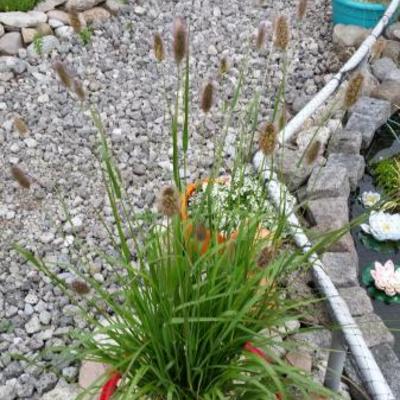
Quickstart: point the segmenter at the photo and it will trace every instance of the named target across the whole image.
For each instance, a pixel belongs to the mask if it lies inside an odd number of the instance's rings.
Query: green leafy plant
[[[82,44],[86,46],[90,44],[92,39],[93,33],[93,32],[92,28],[87,26],[81,29],[78,34],[82,43]]]
[[[384,190],[389,199],[384,205],[383,207],[392,211],[400,211],[400,157],[395,157],[390,159],[379,162],[374,168],[374,172],[377,184]]]
[[[40,33],[36,33],[33,39],[33,46],[36,54],[38,55],[42,55],[43,53],[43,37]]]
[[[19,11],[28,11],[34,8],[41,0],[0,0],[0,12]]]

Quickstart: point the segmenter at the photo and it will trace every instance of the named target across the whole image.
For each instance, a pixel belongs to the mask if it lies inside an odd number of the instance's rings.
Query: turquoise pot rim
[[[387,7],[385,5],[374,3],[367,3],[351,0],[334,0],[334,2],[339,3],[345,6],[354,8],[362,10],[379,11],[385,11]]]

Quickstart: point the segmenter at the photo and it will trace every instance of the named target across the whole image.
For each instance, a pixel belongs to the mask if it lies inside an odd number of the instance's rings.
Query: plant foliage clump
[[[28,11],[34,8],[40,1],[41,0],[0,0],[0,12],[19,11]]]
[[[390,200],[385,203],[384,208],[394,211],[400,211],[400,156],[385,160],[378,163],[374,169],[377,184],[382,188],[390,199]]]

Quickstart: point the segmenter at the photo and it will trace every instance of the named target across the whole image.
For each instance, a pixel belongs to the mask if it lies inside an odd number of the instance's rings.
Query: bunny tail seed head
[[[20,186],[26,189],[29,189],[31,185],[31,180],[28,176],[22,169],[17,166],[12,166],[11,169],[11,173],[13,177],[18,183]]]
[[[82,102],[85,100],[86,96],[86,94],[81,81],[79,79],[75,78],[73,81],[73,90],[81,102]]]
[[[276,147],[277,141],[277,131],[274,124],[272,123],[266,123],[262,128],[260,133],[259,140],[259,146],[260,150],[265,154],[263,155],[271,155],[274,151]]]
[[[264,47],[266,41],[267,31],[267,23],[264,21],[262,21],[259,25],[256,38],[256,47],[259,51],[260,50]]]
[[[225,56],[223,56],[220,61],[219,70],[220,75],[225,75],[229,70],[229,62],[227,57]]]
[[[164,43],[160,34],[158,32],[154,34],[153,43],[153,49],[155,57],[157,61],[162,62],[165,58],[165,54]]]
[[[284,16],[279,16],[276,21],[275,38],[274,44],[276,48],[277,48],[284,51],[288,48],[290,37],[290,31],[288,21],[286,17]]]
[[[180,64],[184,58],[187,52],[188,38],[188,32],[186,23],[183,18],[177,17],[174,22],[173,37],[173,50],[176,63]]]
[[[257,266],[261,268],[264,268],[268,266],[273,259],[275,255],[275,252],[272,246],[265,246],[261,251],[258,257],[257,262]]]
[[[82,23],[79,15],[76,11],[72,11],[69,15],[69,18],[70,24],[73,29],[75,33],[79,33],[81,31],[82,27]]]
[[[348,109],[352,107],[357,101],[361,94],[362,89],[364,80],[364,78],[363,74],[359,72],[354,76],[353,76],[349,82],[345,95],[344,104],[346,109]]]
[[[81,280],[76,279],[74,280],[73,280],[71,284],[71,288],[76,294],[83,295],[87,294],[90,292],[90,288],[85,282]]]
[[[16,130],[17,130],[20,135],[25,136],[28,132],[28,128],[24,120],[19,117],[16,117],[13,123]]]
[[[202,92],[201,99],[201,108],[204,113],[208,113],[210,110],[213,104],[214,96],[214,85],[210,80],[204,87]]]
[[[163,188],[159,196],[158,201],[158,209],[160,213],[167,217],[171,217],[179,213],[180,206],[179,195],[178,191],[172,186],[168,186]]]
[[[298,0],[297,11],[297,17],[298,21],[302,21],[306,15],[308,2],[307,0]]]
[[[56,73],[63,84],[67,89],[71,89],[72,85],[72,78],[65,66],[61,61],[56,61],[53,63],[53,67]]]
[[[317,140],[315,141],[314,141],[308,149],[305,157],[306,161],[306,164],[309,165],[313,164],[317,159],[320,153],[321,147],[321,142]]]

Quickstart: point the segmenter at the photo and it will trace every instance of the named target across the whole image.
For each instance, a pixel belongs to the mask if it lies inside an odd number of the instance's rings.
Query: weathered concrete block
[[[382,122],[382,120],[375,120],[368,117],[369,116],[357,113],[352,113],[346,124],[345,129],[351,131],[357,131],[361,132],[362,136],[362,149],[368,148],[371,143],[375,133],[378,128],[383,125],[387,121]]]
[[[365,168],[365,161],[363,156],[359,155],[354,155],[342,154],[339,153],[335,154],[331,154],[328,159],[328,165],[332,163],[334,165],[340,166],[345,168],[349,177],[350,187],[351,191],[355,191],[358,185],[359,179],[360,181],[363,176]]]
[[[359,286],[344,288],[339,288],[339,292],[342,297],[346,302],[351,312],[352,316],[359,316],[372,313],[373,311],[373,307],[370,299],[365,289]]]
[[[372,70],[375,76],[381,81],[388,79],[389,75],[394,71],[398,69],[396,64],[392,59],[387,57],[383,57],[375,61],[372,65]]]
[[[392,334],[378,315],[372,313],[358,317],[354,318],[363,334],[363,336],[368,346],[371,347],[386,343],[392,345],[393,345],[395,340]]]
[[[355,105],[352,107],[350,111],[353,112],[368,116],[370,118],[381,122],[383,125],[391,115],[391,106],[389,101],[364,96],[359,98]]]
[[[340,253],[328,252],[323,254],[321,258],[325,268],[325,272],[327,273],[334,284],[339,288],[349,287],[353,287],[358,285],[358,261],[357,256],[353,253],[344,252]]]
[[[331,164],[324,167],[314,169],[308,182],[306,194],[308,199],[336,197],[349,197],[350,191],[350,187],[349,180],[346,168]]]
[[[343,130],[339,130],[333,134],[330,140],[328,147],[328,153],[330,154],[334,153],[355,154],[359,154],[361,149],[362,143],[362,136],[361,132],[357,131],[352,131],[344,129]]]
[[[335,198],[327,198],[307,201],[306,205],[307,211],[307,216],[310,222],[314,225],[320,226],[322,230],[327,231],[331,230],[331,224],[333,220],[337,220],[339,226],[343,226],[347,224],[349,220],[349,214],[348,199],[345,197],[339,197]]]
[[[400,362],[391,346],[387,344],[381,344],[371,348],[371,351],[374,356],[376,361],[388,383],[396,399],[400,399],[400,382],[399,378]],[[353,400],[364,400],[369,398],[365,392],[365,385],[361,380],[353,357],[349,355],[346,360],[345,367],[345,375],[349,378],[348,383],[351,395]]]

